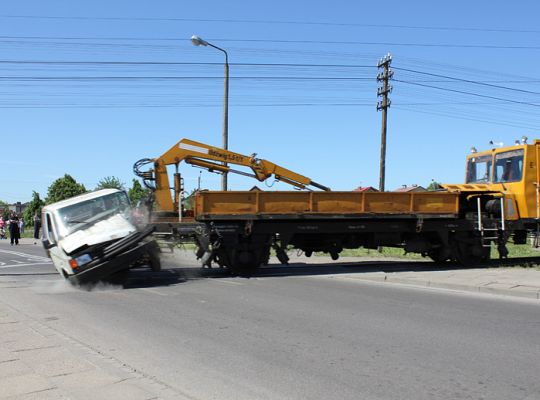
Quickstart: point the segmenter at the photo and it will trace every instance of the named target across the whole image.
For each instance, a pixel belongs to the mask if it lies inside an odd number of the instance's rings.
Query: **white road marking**
[[[240,282],[236,282],[231,280],[213,279],[212,280],[213,282],[224,283],[234,285],[242,285],[245,283]]]
[[[49,261],[49,258],[40,256],[32,255],[30,254],[13,251],[7,250],[0,250],[0,253],[4,253],[18,256],[23,257],[29,260]]]
[[[23,264],[25,262],[21,261],[15,260],[10,260],[8,261],[14,262],[19,264]]]
[[[167,294],[163,293],[151,288],[142,288],[140,289],[154,294],[156,294],[162,296],[170,296]]]
[[[23,264],[5,265],[0,266],[0,269],[9,268],[19,267],[26,266],[30,266],[45,265],[52,264],[52,261],[48,261],[46,262],[39,262]]]

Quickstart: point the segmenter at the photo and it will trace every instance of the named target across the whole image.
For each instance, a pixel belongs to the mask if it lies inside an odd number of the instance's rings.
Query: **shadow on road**
[[[441,263],[419,260],[397,260],[393,259],[367,260],[350,260],[343,259],[339,261],[331,261],[317,260],[313,262],[306,262],[294,260],[289,265],[273,264],[261,267],[254,276],[235,276],[242,279],[259,278],[270,278],[296,276],[314,276],[348,274],[407,272],[423,272],[463,270],[468,268],[454,262]],[[152,272],[147,269],[132,269],[120,284],[126,289],[144,288],[184,284],[190,281],[197,281],[208,279],[233,277],[226,269],[216,268],[201,268],[192,260],[184,262],[167,264],[162,272]],[[474,268],[488,267],[493,268],[516,265],[515,261],[510,259],[506,260],[491,260],[488,264],[481,266],[475,266]]]
[[[347,261],[323,263],[313,263],[295,262],[288,265],[272,264],[261,267],[257,273],[251,276],[239,277],[244,279],[257,278],[269,278],[295,276],[311,276],[345,274],[355,274],[379,272],[422,271],[443,271],[464,269],[457,263],[439,263],[416,261],[397,261],[393,260],[365,261]],[[199,280],[217,278],[225,278],[233,276],[227,270],[218,268],[201,268],[190,265],[185,267],[181,266],[165,269],[160,272],[152,272],[147,269],[132,269],[129,274],[121,284],[126,289],[144,288],[175,285]]]
[[[151,288],[151,287],[170,286],[186,282],[187,278],[179,271],[175,269],[165,270],[158,272],[149,271],[148,269],[131,269],[125,278],[118,282],[112,282],[122,285],[124,289]]]
[[[261,268],[255,277],[305,276],[310,276],[324,275],[372,273],[377,272],[394,272],[435,271],[443,271],[464,269],[458,263],[439,263],[416,261],[397,261],[393,260],[369,261],[346,261],[326,263],[322,264],[318,263],[308,263],[298,262],[287,265],[269,265]]]

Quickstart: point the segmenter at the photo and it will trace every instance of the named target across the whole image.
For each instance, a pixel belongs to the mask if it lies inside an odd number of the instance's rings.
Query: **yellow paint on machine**
[[[252,191],[231,191],[227,192],[217,191],[208,192],[203,191],[196,194],[195,216],[212,215],[253,215],[322,214],[350,215],[367,214],[411,214],[456,215],[459,211],[459,193],[439,192],[420,192],[414,193],[380,192],[301,192],[279,191],[274,192]]]

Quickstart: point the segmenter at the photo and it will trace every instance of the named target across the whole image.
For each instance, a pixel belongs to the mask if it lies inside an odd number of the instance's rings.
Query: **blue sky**
[[[4,145],[1,160],[0,199],[9,202],[30,200],[33,189],[44,197],[52,181],[68,173],[91,190],[105,176],[116,176],[130,186],[133,163],[141,158],[158,156],[184,137],[220,146],[222,133],[223,55],[214,49],[193,46],[188,39],[194,34],[228,50],[231,64],[229,133],[231,150],[264,158],[294,170],[336,190],[349,190],[359,186],[378,186],[381,114],[376,111],[377,59],[389,52],[393,55],[394,82],[389,113],[386,182],[387,190],[406,184],[427,185],[433,179],[443,182],[462,182],[465,157],[472,145],[484,150],[491,139],[509,144],[524,134],[531,139],[538,137],[540,92],[537,64],[540,54],[538,17],[540,5],[533,1],[384,2],[340,1],[327,2],[293,1],[252,2],[234,1],[59,1],[4,2],[0,15],[0,124]],[[182,171],[188,191],[196,186],[200,170],[184,165]],[[249,189],[255,182],[245,177],[230,177],[231,189]],[[202,187],[219,189],[220,176],[203,172]],[[289,189],[285,184],[274,184],[271,189]]]

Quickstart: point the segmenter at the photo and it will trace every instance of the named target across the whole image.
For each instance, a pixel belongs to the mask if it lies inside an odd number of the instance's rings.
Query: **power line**
[[[29,19],[47,19],[70,20],[92,20],[115,21],[172,21],[195,22],[243,23],[252,24],[269,24],[292,25],[309,25],[332,26],[370,28],[412,29],[417,30],[465,31],[482,32],[521,33],[540,33],[540,30],[528,29],[492,28],[438,26],[414,25],[386,24],[341,23],[324,21],[306,21],[288,20],[284,21],[272,20],[236,19],[187,18],[163,17],[101,17],[79,16],[38,15],[15,15],[3,14],[0,18]]]
[[[516,45],[465,44],[440,43],[391,42],[361,41],[342,41],[303,40],[277,39],[246,39],[214,38],[210,37],[208,40],[214,42],[243,43],[261,43],[284,44],[319,44],[369,46],[396,46],[400,47],[457,48],[488,49],[529,50],[539,50],[540,46]],[[124,41],[138,40],[145,41],[173,41],[180,42],[189,39],[173,38],[118,38],[110,37],[106,38],[96,37],[51,37],[29,36],[7,36],[3,35],[0,39],[9,39],[12,41],[4,40],[1,41],[5,43],[25,43],[25,40],[39,40],[39,42],[32,42],[28,41],[28,43],[37,43],[64,44],[57,42],[45,42],[48,40],[101,40]],[[112,43],[71,42],[68,44],[94,45],[105,46],[109,45],[114,46],[133,46],[131,45]],[[138,46],[150,46],[142,44]]]
[[[478,118],[468,117],[458,114],[459,115],[449,113],[433,111],[429,111],[407,108],[409,107],[399,106],[395,106],[394,108],[401,110],[423,114],[430,115],[441,116],[454,119],[467,120],[476,122],[480,122],[495,125],[502,125],[512,127],[522,128],[529,129],[538,129],[539,125],[534,126],[504,122],[500,120],[494,120]]]
[[[123,104],[82,104],[70,103],[66,104],[28,105],[19,105],[10,103],[9,105],[4,105],[0,104],[0,108],[4,109],[11,108],[29,108],[31,109],[48,108],[135,108],[218,108],[223,106],[219,103],[213,104],[149,104],[145,103]],[[240,103],[230,105],[236,107],[284,107],[307,106],[350,106],[373,107],[373,102],[360,103],[350,102],[331,102],[327,103],[301,102],[295,103]],[[490,104],[488,103],[473,103],[469,102],[467,103],[400,103],[397,108],[405,109],[410,106],[425,106],[434,105],[457,104]],[[437,115],[442,114],[434,111],[429,113]],[[484,121],[486,120],[476,119],[479,121]],[[411,111],[417,110],[407,109]]]
[[[511,103],[527,105],[536,107],[540,107],[540,104],[533,103],[522,101],[501,98],[499,97],[484,95],[476,93],[459,90],[423,84],[415,82],[401,80],[395,79],[396,82],[398,82],[429,88],[463,94],[479,97],[492,99],[494,100],[498,100]]]
[[[211,38],[208,40],[226,42],[243,42],[266,43],[283,43],[306,44],[329,44],[352,45],[366,45],[389,46],[412,47],[430,47],[453,48],[473,48],[496,49],[539,50],[540,46],[508,45],[497,45],[475,44],[463,44],[441,43],[422,43],[400,42],[381,42],[345,41],[327,41],[305,40],[281,40],[259,39],[233,39]]]
[[[24,80],[65,81],[83,81],[87,80],[91,81],[98,80],[203,80],[212,79],[223,80],[223,77],[217,76],[216,77],[212,76],[81,76],[59,77],[44,76],[40,77],[20,76],[0,76],[0,80]],[[372,78],[356,77],[280,77],[258,76],[236,76],[229,79],[242,80],[242,79],[249,80],[338,80],[367,80],[372,81]]]
[[[47,64],[70,65],[216,65],[223,66],[223,63],[213,62],[170,62],[138,61],[57,61],[35,60],[0,60],[0,64]],[[280,67],[307,67],[350,68],[370,68],[375,69],[377,65],[333,64],[294,63],[293,63],[228,63],[232,66],[257,66]]]
[[[90,37],[86,36],[24,36],[0,35],[0,39],[21,39],[44,40],[101,40],[124,41],[133,41],[137,40],[142,41],[174,41],[178,42],[187,40],[189,39],[182,38],[164,37],[160,38],[142,37],[104,37],[94,36]]]
[[[12,82],[23,81],[27,80],[31,82],[43,81],[60,82],[64,80],[71,82],[99,82],[138,80],[142,81],[205,80],[222,80],[221,76],[176,76],[167,75],[163,76],[155,75],[125,76],[67,76],[63,75],[55,76],[45,76],[1,76],[0,79],[8,85]],[[142,61],[76,61],[54,60],[0,60],[0,64],[7,65],[47,65],[70,66],[135,66],[139,65],[170,66],[221,66],[223,63],[205,62],[164,62]],[[364,81],[369,81],[374,78],[358,76],[311,76],[303,74],[302,76],[270,76],[256,75],[232,77],[232,79],[244,80],[275,81],[281,80],[285,82],[298,81],[327,81],[331,82]],[[294,63],[233,63],[239,67],[300,68],[339,68],[344,69],[340,73],[351,70],[376,67],[371,65],[336,64]],[[407,84],[450,92],[476,96],[496,101],[490,104],[505,103],[511,103],[523,105],[540,106],[540,104],[485,95],[426,84],[428,81],[396,80]],[[236,107],[283,107],[306,106],[364,106],[364,103],[348,102],[339,102],[317,103],[299,101],[301,102],[283,102],[268,104],[237,104]],[[396,67],[406,72],[471,84],[484,84],[494,88],[512,90],[536,94],[538,93],[499,85],[492,85],[486,82],[439,74],[425,73],[419,70]],[[411,106],[447,104],[483,104],[468,102],[453,102],[441,103],[415,102],[401,103],[397,104]],[[155,104],[135,105],[117,104],[113,107],[182,107],[182,105]],[[60,105],[51,105],[53,107],[72,107],[87,108],[92,106],[82,104]],[[10,104],[14,107],[35,108],[44,107],[41,105]],[[215,107],[220,105],[199,104],[194,106],[205,107]],[[6,108],[11,105],[6,104]]]
[[[177,62],[155,61],[83,61],[49,60],[0,60],[0,65],[4,64],[15,65],[46,65],[71,66],[75,65],[90,66],[101,66],[105,65],[118,66],[147,66],[221,66],[224,64],[217,62]],[[539,83],[540,79],[529,78],[520,80],[472,80],[445,75],[431,73],[399,67],[394,68],[408,72],[458,81],[477,84],[483,84],[497,88],[520,91],[524,91],[520,89],[494,85],[490,85],[490,83]],[[375,69],[375,65],[334,64],[287,63],[229,63],[231,66],[246,67],[286,67],[329,68],[366,68]],[[448,82],[443,80],[416,81],[419,82]],[[531,92],[530,93],[536,94],[539,92]]]
[[[8,105],[6,106],[0,105],[0,109],[32,109],[77,108],[161,108],[197,108],[208,107],[212,108],[217,107],[222,107],[222,104],[209,105],[211,104],[173,104],[169,105],[159,104],[90,104],[59,104],[55,105],[51,104],[45,105]],[[373,107],[373,103],[349,103],[345,102],[341,103],[311,103],[307,102],[305,103],[259,103],[231,104],[235,107],[294,107],[298,106],[305,107],[334,106],[352,106]]]
[[[456,81],[464,82],[479,85],[496,88],[525,93],[534,94],[540,94],[540,92],[531,91],[522,89],[492,84],[484,82],[454,77],[446,75],[437,74],[431,73],[415,70],[404,68],[396,67],[393,69],[410,72],[423,75],[443,78],[450,79]]]

